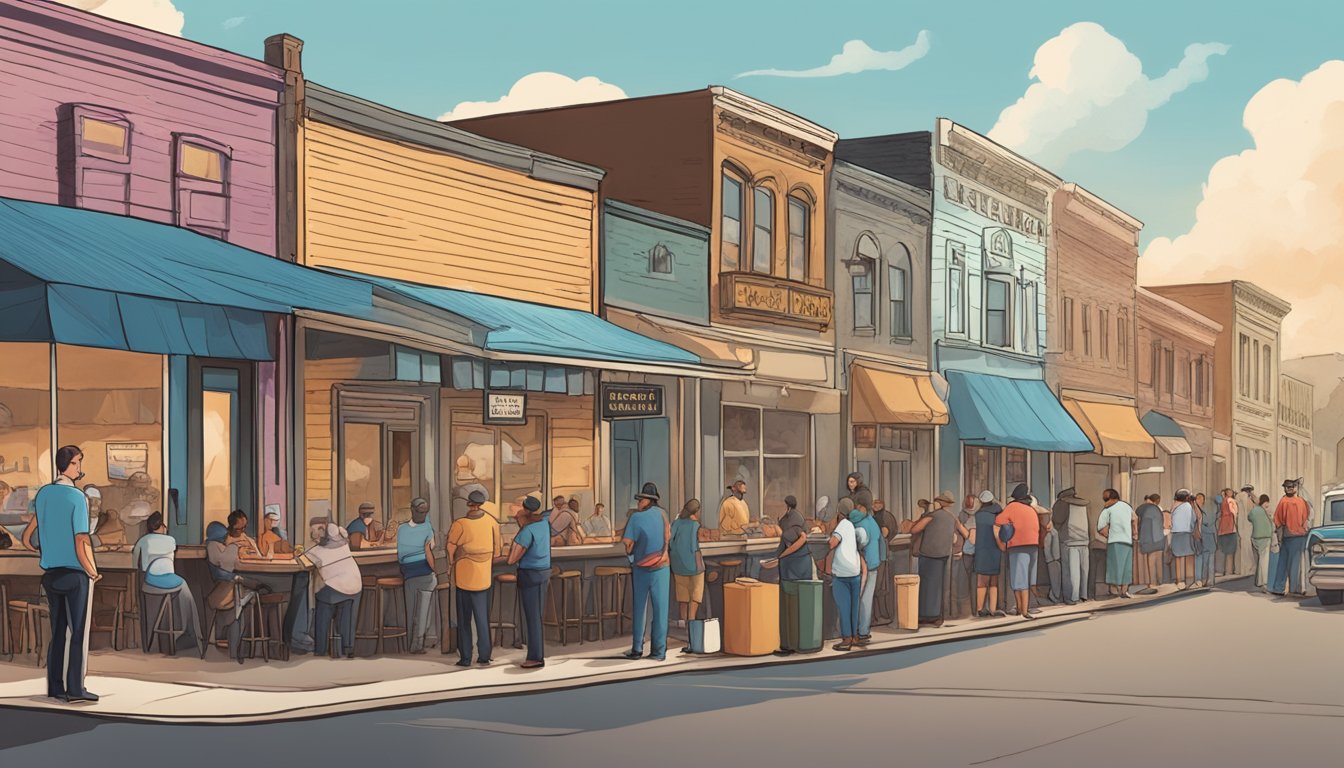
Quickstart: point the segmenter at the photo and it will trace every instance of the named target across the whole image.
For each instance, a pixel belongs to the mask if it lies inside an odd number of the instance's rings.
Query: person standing
[[[633,634],[631,650],[624,655],[628,659],[640,659],[643,655],[645,624],[648,611],[652,609],[652,622],[650,642],[650,660],[665,661],[669,611],[669,547],[671,531],[664,512],[658,505],[661,497],[655,483],[646,482],[635,496],[637,508],[627,523],[622,540],[627,556],[632,564],[633,606]]]
[[[1269,570],[1269,564],[1274,530],[1272,517],[1268,509],[1270,498],[1266,495],[1261,495],[1259,503],[1252,506],[1248,512],[1248,520],[1251,526],[1251,540],[1256,562],[1255,575],[1255,586],[1262,590],[1266,589]]]
[[[932,501],[929,511],[912,526],[912,532],[922,533],[919,561],[919,624],[934,627],[941,627],[944,621],[945,580],[949,562],[957,536],[969,537],[969,532],[949,509],[955,502],[950,491],[945,491]]]
[[[1246,546],[1248,539],[1253,539],[1253,534],[1249,521],[1249,512],[1253,507],[1258,505],[1260,494],[1256,493],[1253,485],[1247,483],[1236,496],[1238,511],[1242,517],[1238,522],[1239,543],[1237,550],[1237,560],[1234,565],[1244,569],[1249,565],[1248,560],[1253,554],[1250,547]]]
[[[1238,533],[1239,517],[1242,510],[1231,489],[1227,488],[1222,491],[1216,526],[1217,544],[1218,553],[1222,556],[1222,573],[1227,576],[1233,575],[1234,571],[1235,556],[1238,549],[1239,539]]]
[[[1111,594],[1130,600],[1129,587],[1133,580],[1133,535],[1138,523],[1136,512],[1129,504],[1121,500],[1118,491],[1114,489],[1106,489],[1103,493],[1103,509],[1098,521],[1098,532],[1106,537],[1107,549],[1106,581]]]
[[[789,581],[806,581],[814,578],[814,563],[808,549],[808,536],[804,518],[798,510],[796,497],[790,495],[785,498],[786,512],[780,519],[781,536],[776,555],[779,561],[778,568],[781,585]],[[784,594],[782,588],[780,593],[781,645],[778,655],[789,655],[799,650],[785,645],[789,636],[788,628],[784,626],[786,615],[784,608]]]
[[[542,622],[543,601],[551,575],[551,552],[553,525],[549,518],[553,511],[538,514],[541,504],[535,497],[528,496],[522,501],[525,519],[520,521],[521,529],[512,542],[508,563],[517,567],[518,598],[521,602],[527,641],[526,659],[521,666],[524,670],[544,667],[544,630]]]
[[[747,484],[744,480],[738,479],[729,488],[729,494],[722,502],[719,511],[718,527],[721,536],[740,536],[745,534],[745,530],[750,523],[750,511],[745,498],[747,491]]]
[[[1064,604],[1070,606],[1089,599],[1088,583],[1091,577],[1089,547],[1089,519],[1086,501],[1078,497],[1073,487],[1060,492],[1052,510],[1052,521],[1060,532],[1063,548],[1065,593]]]
[[[871,641],[871,625],[876,584],[881,562],[881,530],[876,521],[862,502],[867,501],[867,497],[863,495],[850,515],[851,522],[855,525],[858,536],[858,541],[868,576],[864,581],[860,595],[859,616],[857,627],[859,646],[866,646]]]
[[[1199,540],[1197,549],[1196,586],[1211,586],[1215,580],[1215,562],[1217,550],[1217,516],[1216,507],[1210,507],[1206,495],[1197,492],[1194,504],[1197,516],[1197,525]]]
[[[1006,615],[998,606],[1002,551],[996,540],[995,522],[1002,509],[990,491],[984,489],[979,496],[980,506],[975,516],[974,550],[973,559],[976,576],[976,600],[973,612],[982,617]]]
[[[322,517],[310,520],[310,537],[314,545],[299,556],[299,561],[306,566],[315,567],[324,585],[314,594],[315,654],[320,657],[327,653],[332,622],[335,618],[341,645],[339,651],[348,659],[354,659],[355,630],[362,587],[361,573],[351,551],[346,530]]]
[[[830,550],[823,565],[823,570],[831,575],[833,595],[838,611],[841,639],[832,649],[839,651],[849,651],[858,645],[857,630],[860,596],[867,573],[867,566],[861,555],[858,542],[858,532],[849,518],[850,507],[849,498],[844,498],[834,518],[829,543]]]
[[[1051,512],[1040,507],[1038,514],[1042,531],[1042,553],[1046,568],[1046,573],[1049,584],[1049,591],[1046,598],[1053,604],[1059,604],[1063,601],[1061,558],[1060,544],[1058,533],[1053,525]]]
[[[410,634],[410,654],[421,655],[425,653],[425,643],[437,580],[433,550],[434,533],[432,525],[428,520],[430,509],[429,502],[423,498],[414,498],[411,503],[411,520],[400,525],[396,536],[397,558],[404,584],[406,613]]]
[[[1155,493],[1148,496],[1136,512],[1138,519],[1138,581],[1148,586],[1138,594],[1150,595],[1158,593],[1158,585],[1162,583],[1163,559],[1166,543],[1164,532],[1164,513],[1160,506],[1161,496]]]
[[[868,500],[870,505],[872,495],[870,490],[866,485],[862,474],[858,472],[852,472],[847,477],[846,481],[847,493],[846,498],[849,498],[858,508],[860,500]]]
[[[1029,609],[1030,589],[1033,578],[1031,568],[1033,551],[1039,547],[1039,524],[1034,508],[1030,505],[1031,496],[1029,487],[1024,483],[1018,483],[1011,495],[1013,500],[995,519],[994,537],[1008,554],[1010,587],[1014,594],[1017,613],[1027,620],[1036,619]],[[1005,535],[1004,531],[1011,527],[1011,535]]]
[[[685,503],[672,525],[669,555],[676,599],[679,605],[679,616],[678,627],[684,629],[688,621],[695,619],[704,596],[705,570],[699,540],[701,503],[694,498]]]
[[[957,519],[968,532],[966,538],[959,537],[954,546],[952,572],[952,610],[954,618],[962,618],[975,614],[970,605],[975,597],[975,578],[974,569],[975,515],[979,502],[974,495],[965,495],[961,509],[957,515]]]
[[[1195,537],[1197,530],[1197,518],[1189,490],[1181,489],[1175,493],[1176,505],[1171,512],[1171,533],[1170,546],[1173,558],[1174,575],[1177,590],[1185,590],[1195,579]]]
[[[553,505],[548,514],[550,520],[552,541],[552,546],[570,546],[582,544],[583,540],[582,528],[577,510],[571,507],[570,503],[564,495],[556,495],[553,499]],[[577,500],[573,505],[577,508]]]
[[[485,514],[482,505],[488,500],[485,493],[475,489],[467,497],[467,516],[454,521],[447,534],[446,549],[449,562],[452,566],[458,619],[459,667],[471,666],[473,622],[477,641],[477,664],[484,665],[490,664],[492,651],[489,621],[489,608],[493,581],[492,564],[503,561],[501,532],[498,523],[493,516]]]
[[[97,702],[100,697],[84,688],[94,584],[101,579],[93,554],[87,496],[74,485],[84,476],[82,469],[83,453],[78,446],[68,445],[60,448],[56,455],[57,479],[39,490],[34,501],[34,515],[25,528],[22,538],[25,548],[40,550],[39,564],[43,572],[42,585],[48,597],[51,634],[47,662],[47,696],[68,703]]]
[[[1273,525],[1280,538],[1280,555],[1270,592],[1282,597],[1290,583],[1293,596],[1305,597],[1302,581],[1302,557],[1305,550],[1306,537],[1310,526],[1310,508],[1307,503],[1298,493],[1296,480],[1285,480],[1283,484],[1284,495],[1279,502],[1273,518]]]

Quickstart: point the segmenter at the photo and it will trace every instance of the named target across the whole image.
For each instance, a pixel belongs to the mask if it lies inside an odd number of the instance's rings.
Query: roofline
[[[1314,390],[1314,385],[1311,383],[1295,376],[1280,372],[1280,378],[1288,380],[1301,385],[1309,389]]]
[[[1256,284],[1248,281],[1234,279],[1226,281],[1202,283],[1176,284],[1153,286],[1153,288],[1168,289],[1180,289],[1225,287],[1230,289],[1234,300],[1238,290],[1254,296],[1282,310],[1281,314],[1285,316],[1291,311],[1292,307],[1290,303]]]
[[[1132,230],[1136,233],[1143,228],[1144,223],[1083,187],[1073,182],[1066,182],[1061,186],[1061,190],[1073,195],[1086,204],[1104,214],[1115,218],[1124,226]]]
[[[419,116],[306,81],[303,101],[305,112],[323,121],[365,134],[417,145],[466,159],[525,174],[535,179],[597,192],[606,171],[599,167],[547,154],[518,145],[487,138],[439,121]]]
[[[666,98],[685,97],[696,95],[708,95],[708,87],[691,90],[641,96],[628,96],[624,98],[575,103],[549,107],[491,113],[470,117],[438,121],[450,125],[468,125],[474,122],[493,120],[497,118],[506,118],[585,109],[632,102],[640,102]]]
[[[832,151],[839,137],[837,133],[805,118],[776,106],[723,86],[711,86],[710,90],[715,105],[738,114],[749,119],[762,123],[795,137]]]
[[[896,194],[905,194],[912,195],[920,199],[923,203],[931,206],[933,197],[932,192],[905,182],[848,160],[836,159],[833,163],[833,172],[849,174],[860,177],[867,182],[887,187],[887,191]]]
[[[710,228],[682,219],[655,212],[635,205],[606,197],[603,202],[604,212],[609,212],[627,219],[635,220],[648,225],[676,231],[687,236],[708,241],[711,233]]]
[[[983,135],[946,117],[940,117],[936,119],[934,135],[939,144],[944,144],[943,137],[952,133],[957,133],[1018,165],[1025,171],[1036,176],[1047,185],[1057,188],[1064,183],[1062,179],[1029,159]]]
[[[1178,302],[1153,292],[1142,286],[1136,286],[1136,298],[1140,297],[1152,300],[1200,324],[1218,336],[1225,328],[1221,323]]]

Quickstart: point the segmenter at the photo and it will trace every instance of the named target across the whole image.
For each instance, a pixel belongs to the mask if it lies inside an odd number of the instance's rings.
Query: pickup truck
[[[1344,525],[1336,524],[1312,529],[1308,535],[1308,547],[1310,562],[1309,581],[1316,589],[1320,602],[1324,605],[1337,605],[1344,601]]]

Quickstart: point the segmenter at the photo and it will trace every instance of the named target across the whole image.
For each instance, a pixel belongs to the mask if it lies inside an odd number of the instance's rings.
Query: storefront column
[[[168,495],[171,512],[168,516],[171,535],[180,543],[195,544],[203,540],[199,517],[188,514],[188,491],[191,475],[188,433],[190,418],[188,403],[188,357],[170,354],[167,358],[167,385],[165,389],[165,410],[167,442],[166,450],[167,460]]]
[[[699,408],[702,449],[700,466],[702,471],[701,481],[702,525],[707,528],[718,528],[718,509],[725,492],[722,473],[721,408],[722,382],[706,379],[700,386]]]

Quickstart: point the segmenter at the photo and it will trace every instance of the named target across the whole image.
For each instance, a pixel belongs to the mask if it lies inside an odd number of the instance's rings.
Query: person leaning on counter
[[[747,484],[744,480],[738,479],[728,489],[730,493],[721,504],[719,512],[719,530],[721,535],[744,535],[750,520],[750,511],[745,499]]]
[[[477,642],[477,663],[483,665],[490,664],[492,651],[489,621],[489,607],[492,583],[492,564],[503,561],[502,538],[498,522],[481,508],[488,498],[485,493],[478,490],[469,493],[467,516],[454,521],[447,535],[446,548],[448,559],[453,568],[458,616],[458,639],[460,658],[456,665],[464,667],[471,665],[472,643],[472,626],[474,622]]]

